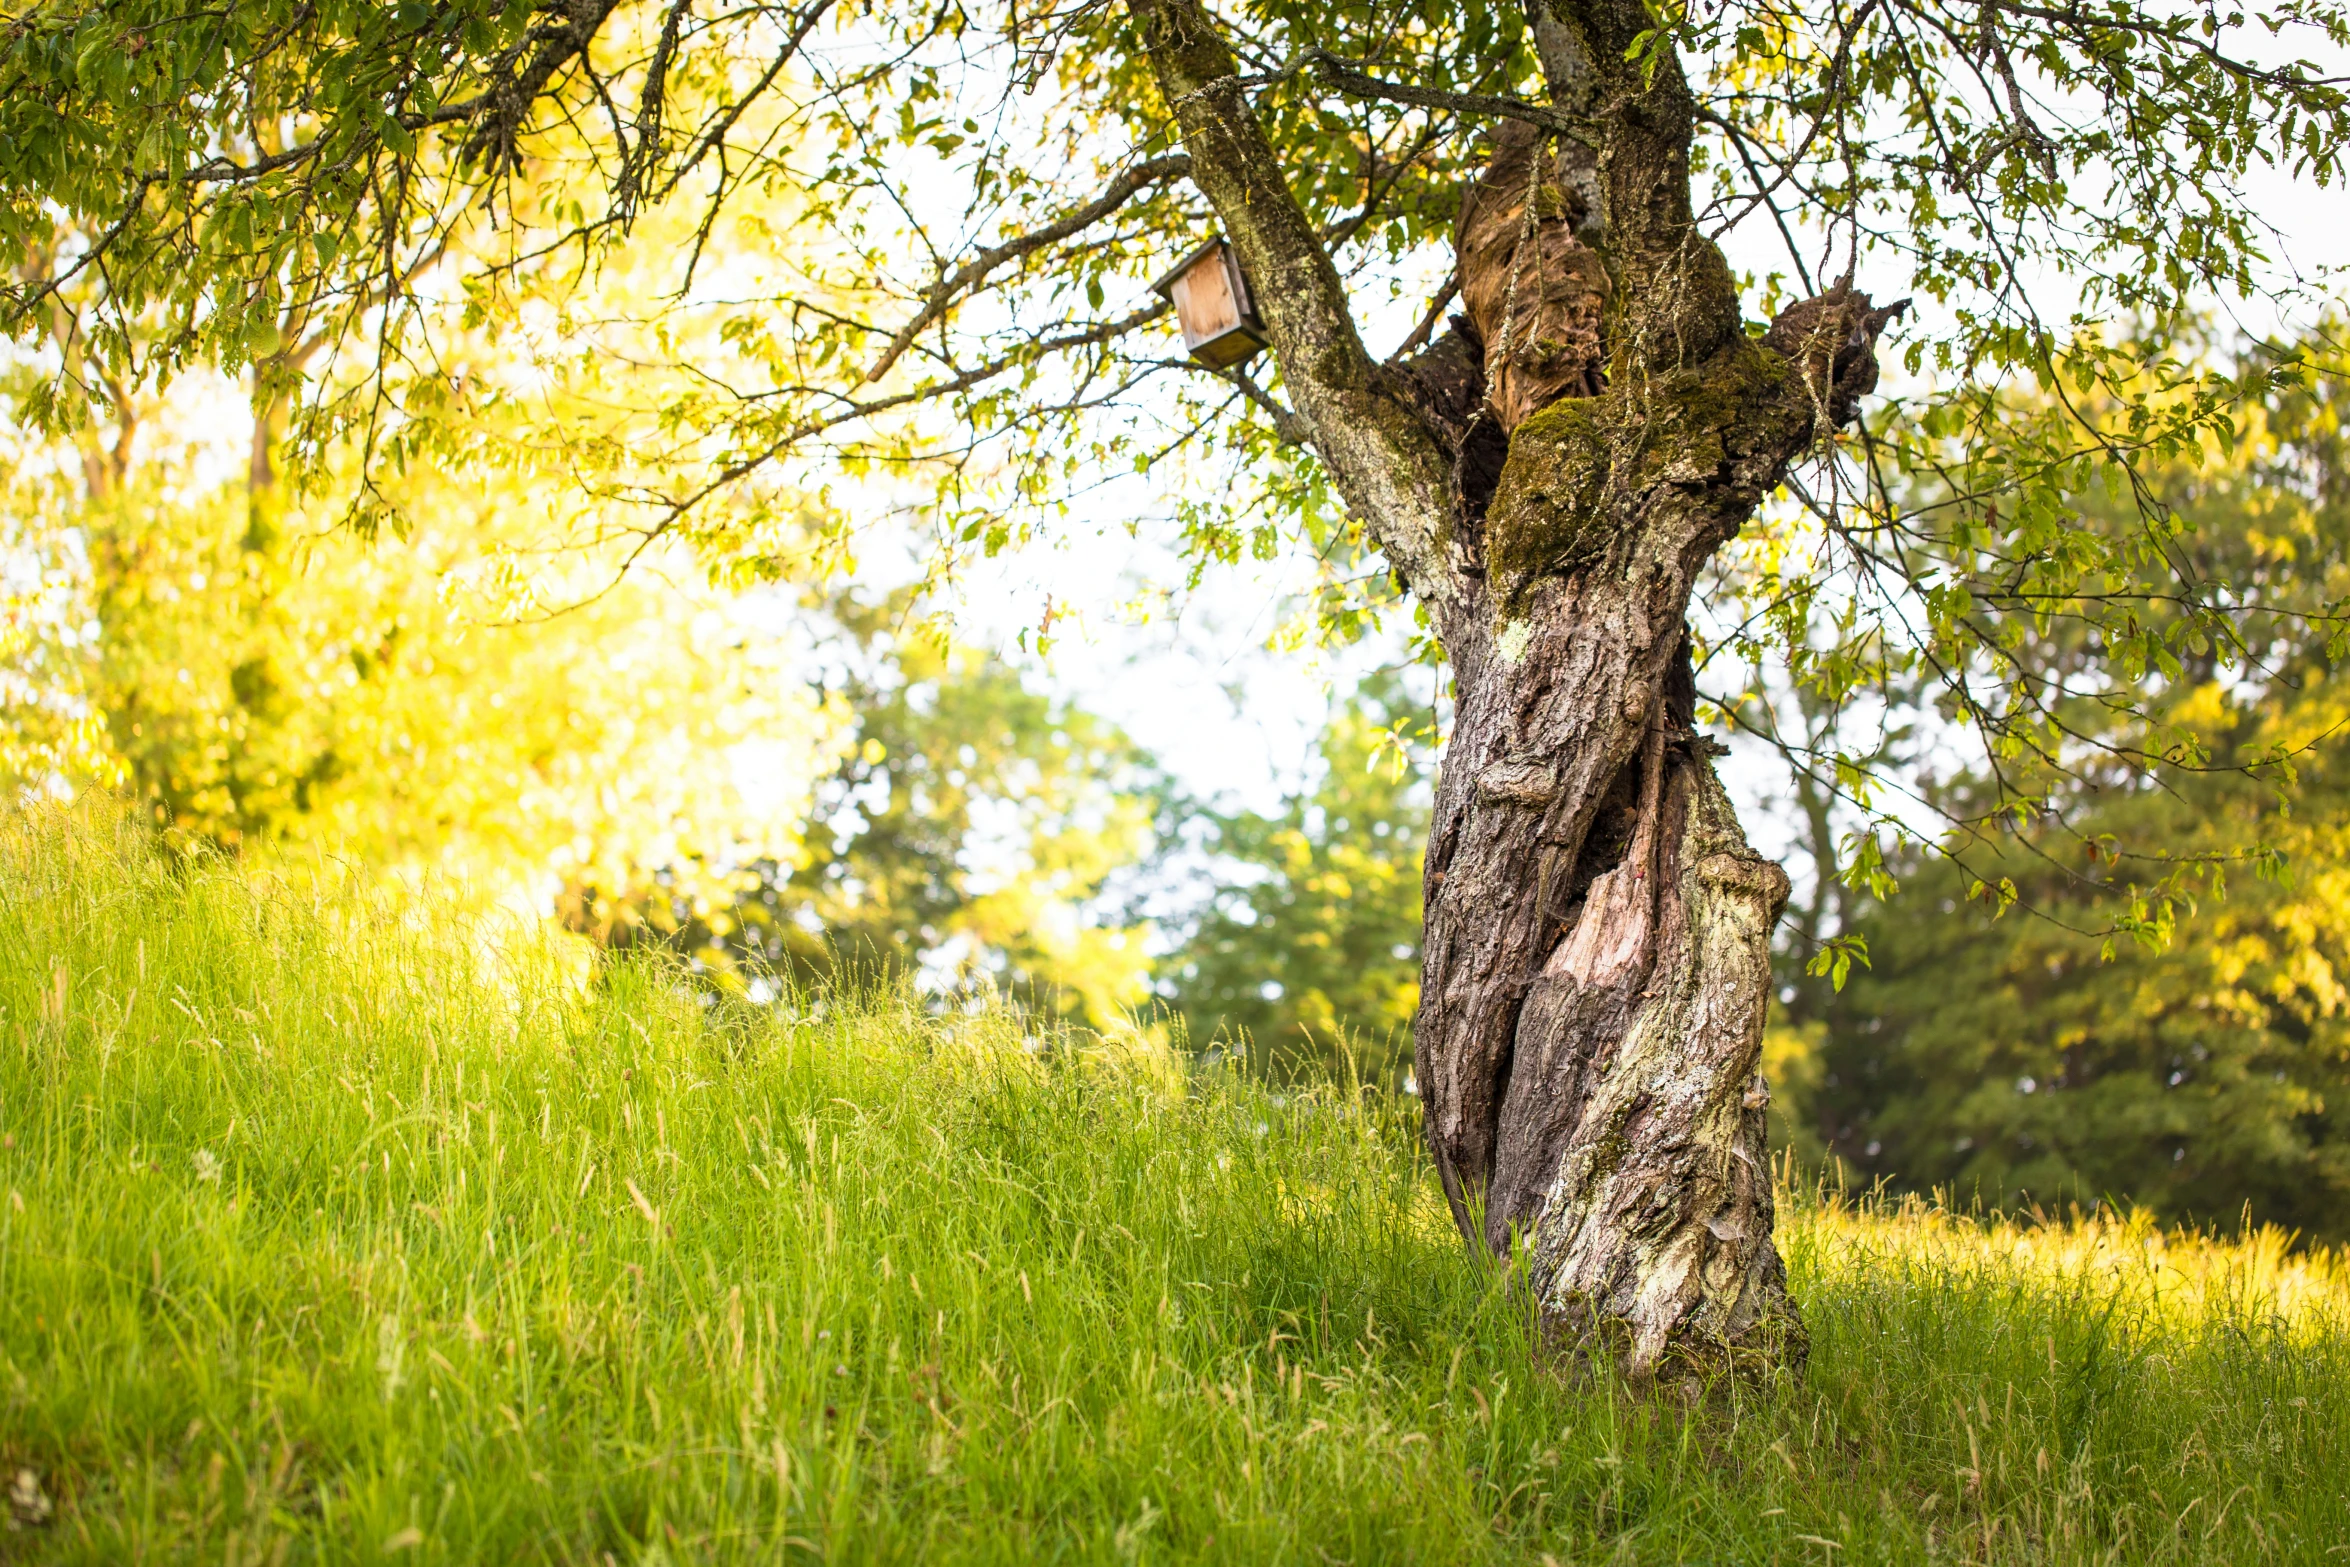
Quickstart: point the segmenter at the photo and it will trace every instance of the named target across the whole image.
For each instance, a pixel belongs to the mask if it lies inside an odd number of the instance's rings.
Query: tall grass
[[[334,879],[165,860],[106,822],[50,814],[0,825],[0,1501],[0,1560],[463,1561],[2331,1562],[2350,1558],[2350,1277],[2334,1257],[2164,1234],[2140,1224],[2018,1225],[1790,1195],[1781,1234],[1815,1342],[1801,1380],[1658,1401],[1543,1368],[1506,1280],[1466,1259],[1433,1196],[1403,1109],[1332,1090],[1283,1096],[1089,1036],[1028,1037],[1012,1015],[931,1018],[888,996],[747,1014],[713,1010],[651,966],[588,971],[559,944]]]

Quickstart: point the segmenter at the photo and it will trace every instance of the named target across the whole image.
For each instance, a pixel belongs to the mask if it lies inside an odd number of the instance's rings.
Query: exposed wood
[[[1479,180],[1463,196],[1456,241],[1464,305],[1486,347],[1485,372],[1491,409],[1506,434],[1535,410],[1564,396],[1595,397],[1605,384],[1602,323],[1611,285],[1599,255],[1575,236],[1588,214],[1582,199],[1561,177],[1545,136],[1514,121],[1497,130],[1495,154]]]

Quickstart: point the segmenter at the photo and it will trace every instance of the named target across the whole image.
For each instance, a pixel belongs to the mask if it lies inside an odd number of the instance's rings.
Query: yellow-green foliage
[[[170,823],[221,842],[317,843],[382,864],[414,863],[547,884],[616,879],[648,869],[785,853],[836,719],[790,675],[780,641],[751,632],[688,573],[641,570],[615,583],[616,562],[581,558],[568,574],[579,608],[512,620],[465,589],[512,530],[495,511],[464,513],[444,486],[432,517],[403,540],[372,544],[325,522],[262,553],[247,544],[243,495],[233,491],[194,505],[144,495],[91,516],[102,636],[90,689],[134,784]]]
[[[1141,927],[1108,925],[1086,912],[1115,874],[1133,864],[1150,845],[1153,764],[1111,724],[1033,689],[1018,670],[968,647],[901,635],[889,643],[886,680],[852,679],[844,692],[855,715],[855,746],[817,793],[817,826],[772,907],[747,898],[736,910],[748,945],[773,965],[821,976],[834,962],[887,963],[945,989],[1009,991],[1031,1006],[1103,1027],[1147,998],[1150,968]]]
[[[1278,1099],[1229,1076],[1189,1077],[1139,1039],[1032,1030],[1008,1012],[940,1019],[884,996],[792,998],[764,1015],[704,1007],[652,966],[584,966],[565,945],[366,888],[162,857],[114,821],[49,813],[0,825],[0,1471],[6,1560],[1300,1562],[2327,1562],[2350,1533],[2350,1286],[2337,1259],[2117,1227],[1983,1225],[1916,1207],[1879,1214],[1792,1193],[1781,1233],[1815,1346],[1804,1381],[1656,1404],[1541,1365],[1508,1283],[1463,1255],[1420,1157],[1409,1105],[1322,1089]]]
[[[2226,775],[2194,780],[2177,794],[2148,791],[2114,800],[2083,825],[2162,839],[2183,854],[2226,849],[2257,834],[2285,856],[2282,872],[2266,878],[2234,865],[2223,896],[2206,893],[2158,946],[2105,941],[2017,910],[1995,921],[1982,900],[1966,901],[1967,874],[1938,863],[1917,869],[1890,905],[1870,908],[1859,924],[1874,962],[1783,1063],[1805,1146],[1918,1191],[1938,1186],[1995,1202],[2127,1199],[2171,1219],[2231,1222],[2244,1212],[2335,1244],[2350,1235],[2350,919],[2350,824],[2342,743],[2332,739],[2300,759],[2301,793],[2289,815],[2261,782]],[[2088,924],[2091,897],[2066,884],[2077,843],[2059,841],[1974,864],[1976,874],[2008,873],[2039,912]],[[2269,734],[2344,711],[2344,681],[2312,676],[2282,725],[2247,725]]]
[[[1162,966],[1168,998],[1184,1014],[1193,1044],[1241,1050],[1278,1074],[1304,1064],[1310,1073],[1334,1067],[1347,1055],[1362,1076],[1399,1087],[1409,1058],[1409,1027],[1417,1005],[1422,865],[1429,815],[1424,756],[1407,752],[1416,706],[1396,681],[1375,680],[1333,714],[1319,746],[1323,774],[1311,791],[1290,797],[1278,817],[1246,812],[1214,816],[1213,849],[1229,869],[1188,940]]]
[[[2259,671],[2226,671],[2210,641],[2172,617],[2148,617],[2176,650],[2145,673],[2162,690],[2161,727],[2116,719],[2102,697],[2077,699],[2061,711],[2073,734],[2106,738],[2114,753],[2081,752],[2066,776],[2042,775],[2052,809],[2017,830],[1951,838],[1956,860],[1903,863],[1900,895],[1860,906],[1849,929],[1866,940],[1870,964],[1833,1003],[1811,986],[1807,1047],[1781,1053],[1805,1142],[1873,1178],[1979,1195],[1989,1203],[2118,1197],[2174,1221],[2233,1222],[2244,1212],[2337,1245],[2350,1235],[2350,675],[2322,617],[2266,609],[2243,616],[2244,634],[2263,649]],[[2343,442],[2341,383],[2274,396],[2228,451],[2194,452],[2157,475],[2178,559],[2252,603],[2314,604],[2350,590],[2350,447]],[[2086,533],[2126,532],[2138,525],[2133,499],[2085,492],[2073,525]],[[1962,820],[1982,813],[1996,789],[1969,775],[1937,796]],[[2195,764],[2166,777],[2131,759],[2166,750]],[[2052,657],[2081,633],[2057,615],[2045,635]]]

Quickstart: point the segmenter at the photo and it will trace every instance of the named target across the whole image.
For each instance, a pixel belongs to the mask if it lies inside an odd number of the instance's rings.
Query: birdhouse
[[[1247,281],[1229,244],[1219,237],[1201,246],[1152,286],[1174,304],[1188,353],[1196,362],[1218,371],[1243,363],[1267,344],[1263,326],[1253,307]]]

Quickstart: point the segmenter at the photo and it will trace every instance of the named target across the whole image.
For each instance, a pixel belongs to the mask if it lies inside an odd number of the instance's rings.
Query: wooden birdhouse
[[[1152,286],[1154,290],[1173,302],[1189,354],[1198,363],[1219,371],[1243,363],[1267,344],[1263,326],[1254,310],[1246,278],[1228,243],[1219,237],[1201,246]]]

